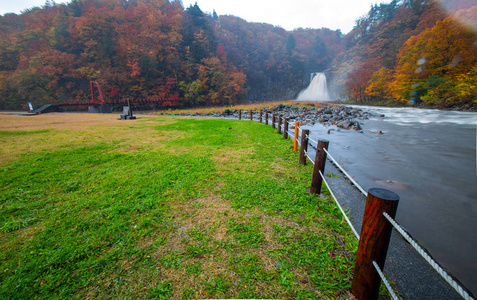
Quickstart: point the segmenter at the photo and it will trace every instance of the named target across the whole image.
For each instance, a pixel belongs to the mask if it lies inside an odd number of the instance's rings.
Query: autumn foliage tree
[[[367,16],[359,19],[353,31],[344,37],[346,49],[336,57],[333,64],[335,89],[342,92],[337,94],[360,103],[368,103],[388,101],[406,104],[410,101],[442,106],[462,105],[473,101],[470,90],[473,67],[476,63],[477,49],[475,45],[477,28],[465,27],[477,22],[477,6],[470,2],[460,5],[457,12],[451,16],[436,0],[405,0],[372,6]]]
[[[392,99],[391,88],[391,84],[393,77],[392,70],[385,67],[381,67],[378,71],[374,72],[371,77],[368,81],[366,85],[365,94],[370,97],[372,101],[375,100],[388,100]]]
[[[466,86],[467,78],[472,77],[474,67],[477,62],[477,51],[475,44],[477,33],[460,25],[453,17],[449,17],[442,21],[438,22],[435,26],[408,40],[400,52],[398,58],[399,59],[392,85],[393,94],[395,98],[401,101],[407,101],[413,95],[417,101],[421,100],[427,103],[448,106],[460,103],[468,103],[471,99],[459,90]],[[477,15],[477,5],[466,12]]]

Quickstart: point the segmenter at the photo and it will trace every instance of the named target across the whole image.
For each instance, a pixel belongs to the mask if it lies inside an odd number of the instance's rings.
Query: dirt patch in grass
[[[205,197],[189,199],[174,203],[171,209],[171,225],[173,229],[166,239],[166,243],[158,248],[153,255],[156,260],[162,279],[172,282],[172,286],[186,286],[193,298],[202,298],[210,296],[206,291],[206,284],[218,276],[224,277],[228,282],[232,282],[234,275],[228,268],[224,268],[224,263],[231,255],[220,249],[215,249],[212,245],[216,242],[227,238],[227,218],[237,215],[228,203],[216,195],[212,193]],[[172,298],[180,300],[184,291],[176,289],[172,290]],[[143,242],[143,244],[153,244],[150,242]]]
[[[17,248],[29,242],[34,238],[37,233],[45,229],[45,225],[41,223],[37,224],[17,230],[12,234],[4,233],[0,233],[0,251],[11,248]]]
[[[243,172],[247,170],[252,170],[253,161],[244,159],[250,156],[253,152],[253,148],[234,149],[232,148],[222,148],[220,152],[212,158],[220,174],[221,173],[228,172],[231,165],[235,166],[235,170]]]
[[[90,114],[76,113],[72,114],[66,113],[51,113],[49,114],[42,114],[31,116],[0,115],[0,130],[28,130],[51,129],[58,128],[60,124],[61,128],[76,129],[84,128],[90,126],[96,126],[100,124],[115,124],[120,125],[122,121],[118,120],[118,115],[108,114]]]
[[[183,248],[183,241],[188,235],[191,230],[199,230],[204,231],[208,238],[215,240],[219,240],[224,238],[227,230],[225,222],[229,217],[235,216],[235,212],[227,202],[221,199],[216,194],[210,194],[208,197],[202,198],[189,199],[182,202],[176,202],[172,207],[174,227],[175,229],[170,237],[169,235],[167,244],[157,250],[157,255],[161,255],[166,248],[175,251],[179,250]]]
[[[275,162],[269,165],[270,170],[277,174],[285,175],[290,173],[290,170],[286,167],[285,167],[283,163]]]
[[[302,225],[281,216],[272,216],[262,212],[259,208],[248,210],[239,210],[232,208],[228,201],[212,193],[206,197],[188,199],[172,207],[173,214],[172,219],[174,229],[171,233],[166,244],[158,248],[154,255],[160,269],[161,278],[172,282],[174,286],[187,286],[195,293],[191,294],[194,298],[206,298],[219,295],[215,289],[221,284],[227,284],[227,293],[231,295],[238,295],[245,287],[239,283],[243,281],[242,275],[235,272],[237,261],[240,257],[239,268],[254,268],[243,266],[243,257],[257,257],[255,264],[265,274],[269,276],[277,276],[279,262],[270,255],[271,251],[285,247],[277,238],[273,226],[280,226],[287,230],[291,230],[298,234],[309,232],[323,233],[322,229]],[[230,219],[237,220],[237,224],[255,222],[264,236],[264,242],[257,248],[242,245],[236,241],[230,231]],[[247,287],[257,295],[261,293],[277,295],[287,298],[287,288],[281,285],[255,281]],[[311,291],[318,297],[323,296],[319,290],[311,284],[307,271],[301,268],[291,270],[297,285],[296,288]],[[208,249],[199,254],[190,254],[190,248],[207,244]],[[181,264],[176,267],[167,267],[167,261],[173,258],[181,260]],[[229,244],[234,250],[226,250],[226,248],[210,246],[214,245]],[[182,291],[174,290],[172,294],[175,299],[181,298]],[[349,293],[335,295],[340,299],[351,299]]]

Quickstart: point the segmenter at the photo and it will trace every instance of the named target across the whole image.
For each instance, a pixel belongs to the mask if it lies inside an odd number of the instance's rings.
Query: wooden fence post
[[[299,128],[299,122],[295,122],[294,133],[294,151],[296,152],[298,149],[298,144]]]
[[[289,118],[285,118],[284,121],[284,131],[283,136],[284,134],[284,139],[288,139],[288,132]]]
[[[391,218],[395,217],[399,201],[399,196],[393,192],[380,188],[370,188],[368,192],[357,254],[351,290],[358,300],[365,299],[377,299],[381,280],[378,273],[373,265],[373,260],[383,270],[387,252],[393,226],[389,222],[383,215],[385,211]]]
[[[262,112],[263,114],[262,110],[260,110],[259,117],[259,122],[262,123]]]
[[[278,134],[279,134],[283,133],[281,131],[282,120],[282,116],[280,113],[278,116]]]
[[[272,114],[272,128],[275,128],[276,117],[275,114]]]
[[[324,172],[327,155],[323,149],[328,150],[329,141],[325,140],[319,140],[317,146],[317,150],[316,152],[314,168],[312,178],[312,182],[310,190],[310,194],[321,194],[321,188],[323,179],[320,174],[320,170],[324,176]]]
[[[265,115],[265,124],[268,125],[268,120],[269,120],[268,116],[268,112],[266,112]]]
[[[253,110],[250,110],[250,119],[252,122],[253,118]]]
[[[243,119],[242,118],[242,110],[239,110],[239,120]]]
[[[300,153],[299,159],[299,163],[303,165],[306,165],[306,154],[308,147],[308,137],[310,130],[304,130],[306,129],[302,130]]]

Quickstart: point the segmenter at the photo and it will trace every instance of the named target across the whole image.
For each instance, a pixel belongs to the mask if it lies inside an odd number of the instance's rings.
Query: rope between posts
[[[308,152],[305,152],[306,157],[308,158],[313,165],[315,165],[315,163],[308,154]]]
[[[375,268],[385,285],[392,298],[395,300],[398,300],[399,298],[397,296],[394,292],[394,291],[391,287],[389,283],[385,277],[383,273],[375,261],[372,261],[373,264]]]
[[[351,177],[338,163],[330,154],[324,147],[323,149],[327,154],[328,156],[332,161],[348,178],[358,189],[366,198],[367,196],[367,192]]]
[[[314,140],[308,135],[306,135],[306,136],[308,140],[314,142],[317,146],[318,144],[318,142]]]
[[[290,132],[288,129],[287,134],[288,132],[288,138],[293,139],[294,132]]]
[[[337,200],[334,194],[328,184],[326,180],[321,171],[319,171],[319,173],[321,176],[330,193],[331,194],[333,199],[336,203],[338,207],[343,215],[345,219],[351,228],[357,239],[359,240],[359,235],[354,227],[350,221],[346,214]]]
[[[457,282],[453,280],[449,274],[435,261],[431,258],[429,254],[419,246],[401,226],[384,211],[383,215],[403,237],[413,247],[436,271],[456,292],[463,298],[467,300],[473,299]]]

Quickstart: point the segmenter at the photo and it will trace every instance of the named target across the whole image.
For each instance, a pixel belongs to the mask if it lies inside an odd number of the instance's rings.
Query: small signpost
[[[128,97],[127,102],[128,106],[123,106],[123,112],[120,116],[120,119],[123,120],[127,120],[136,119],[136,117],[134,115],[133,117],[130,101]]]

